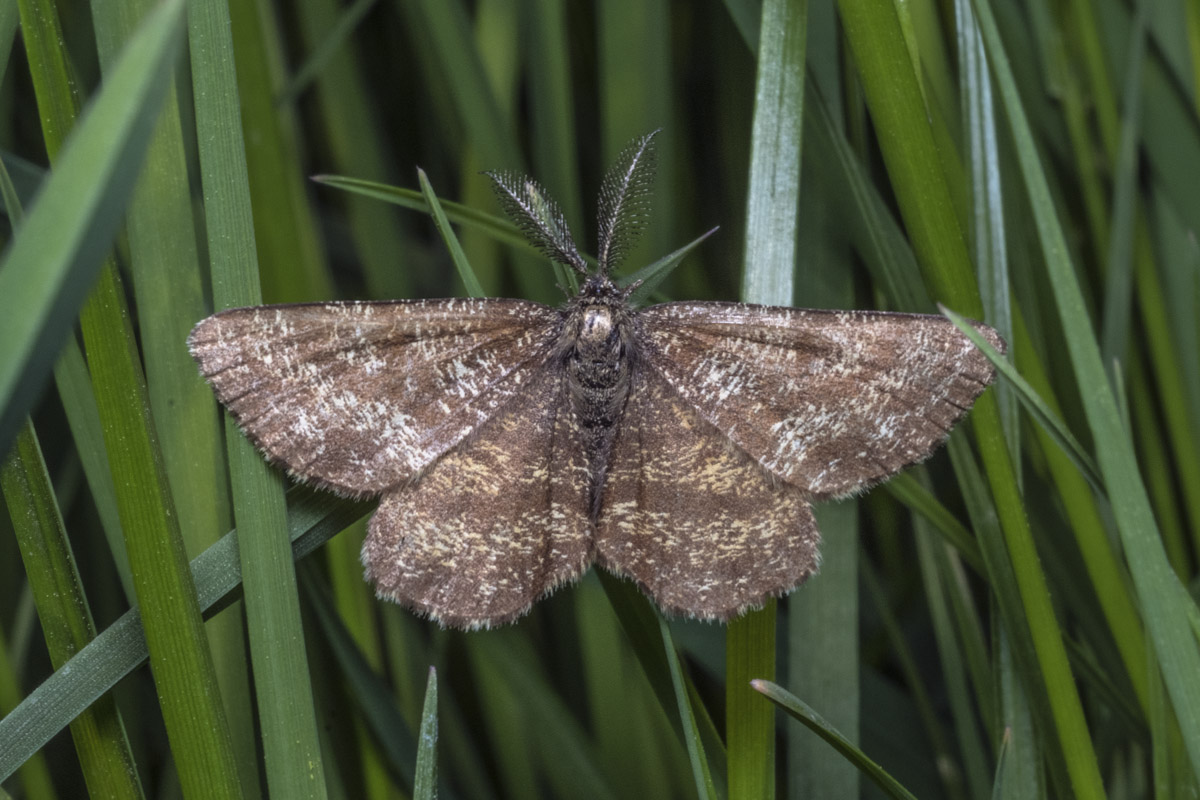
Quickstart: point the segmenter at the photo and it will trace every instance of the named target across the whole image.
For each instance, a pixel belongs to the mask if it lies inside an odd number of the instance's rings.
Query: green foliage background
[[[1200,540],[1200,290],[1195,232],[1200,212],[1200,5],[1183,0],[927,1],[443,0],[10,0],[0,3],[0,188],[8,218],[0,290],[0,610],[0,792],[22,797],[693,797],[1195,797],[1200,755],[1200,617],[1194,600]],[[323,299],[449,296],[468,292],[427,213],[415,167],[425,169],[484,293],[560,302],[554,273],[498,223],[483,168],[531,173],[559,200],[580,243],[593,244],[594,194],[606,164],[629,139],[660,127],[656,215],[626,267],[632,272],[720,225],[656,291],[662,297],[954,312],[993,323],[1009,342],[1005,374],[936,457],[860,498],[820,507],[823,572],[789,597],[726,626],[663,619],[630,584],[594,572],[501,631],[450,633],[371,597],[356,557],[370,506],[286,486],[224,419],[183,347],[190,326],[217,307]]]

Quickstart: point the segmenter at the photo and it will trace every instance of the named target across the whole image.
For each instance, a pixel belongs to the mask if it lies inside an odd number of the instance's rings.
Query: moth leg
[[[377,593],[452,627],[472,629],[504,624],[526,613],[534,602],[564,583],[575,580],[591,564],[586,457],[578,441],[578,431],[563,393],[561,376],[549,373],[531,382],[530,391],[510,402],[475,434],[445,454],[412,482],[387,491],[372,519],[362,553],[367,578],[375,583]]]
[[[771,475],[695,412],[659,375],[648,368],[637,375],[614,448],[597,524],[596,541],[598,562],[610,571],[633,578],[665,612],[706,619],[729,619],[795,587],[817,569],[819,536],[809,504],[799,490]]]

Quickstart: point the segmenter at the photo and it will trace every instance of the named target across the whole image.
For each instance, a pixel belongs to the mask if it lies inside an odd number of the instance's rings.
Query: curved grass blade
[[[1108,383],[1098,344],[1093,335],[1083,296],[1068,255],[1069,251],[1033,139],[989,5],[982,0],[974,3],[990,61],[997,79],[1024,178],[1077,383],[1088,390],[1081,393],[1087,418],[1096,444],[1098,460],[1146,624],[1179,723],[1193,771],[1200,773],[1200,656],[1188,624],[1188,607],[1192,605],[1168,562],[1131,443]]]
[[[1049,407],[1020,374],[1013,365],[988,343],[964,317],[939,304],[938,309],[949,319],[978,347],[1015,389],[1017,397],[1028,412],[1054,440],[1096,490],[1103,493],[1103,482],[1096,463],[1074,436],[1066,425]]]
[[[810,707],[778,685],[766,680],[753,680],[751,686],[814,732],[850,761],[890,797],[900,800],[916,800],[915,796],[908,791],[877,764],[846,739]]]
[[[181,41],[183,0],[167,0],[145,21],[58,154],[54,168],[0,266],[0,451],[4,450],[39,392],[90,288],[130,198],[159,107],[168,88]]]
[[[449,221],[483,231],[499,241],[532,254],[541,253],[523,235],[516,225],[505,219],[453,201],[439,200],[444,212]],[[315,182],[371,197],[424,213],[431,212],[423,194],[416,190],[401,188],[367,180],[330,175],[316,175],[311,178]]]
[[[146,661],[148,654],[139,610],[136,606],[119,618],[38,687],[0,723],[0,781],[6,780],[11,773],[126,675]],[[288,525],[294,559],[301,559],[371,510],[369,503],[353,502],[297,487],[289,491]],[[224,609],[236,596],[241,580],[236,528],[190,562],[199,605],[206,618]]]
[[[451,256],[470,297],[477,298],[484,297],[485,293],[475,273],[472,269],[461,246],[431,185],[424,170],[418,168],[418,176],[421,190],[437,229]]]

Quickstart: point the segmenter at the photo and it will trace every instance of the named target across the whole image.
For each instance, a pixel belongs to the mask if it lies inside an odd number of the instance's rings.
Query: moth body
[[[594,520],[601,498],[613,441],[629,396],[634,347],[633,315],[628,306],[627,293],[619,289],[607,278],[593,277],[586,282],[581,291],[567,306],[561,346],[564,354],[570,403],[570,409],[583,433],[589,470],[589,488],[591,515]]]

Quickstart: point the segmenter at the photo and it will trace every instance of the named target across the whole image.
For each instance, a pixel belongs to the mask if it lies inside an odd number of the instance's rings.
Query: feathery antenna
[[[598,227],[598,258],[600,274],[605,275],[625,257],[644,228],[650,208],[650,198],[656,163],[653,141],[658,129],[635,140],[623,149],[602,182],[599,200]]]
[[[570,267],[582,275],[587,275],[586,263],[578,251],[560,208],[538,183],[530,178],[511,172],[488,172],[483,173],[493,180],[495,190],[502,208],[532,244],[550,259]]]

